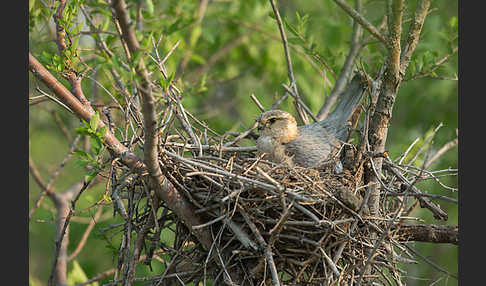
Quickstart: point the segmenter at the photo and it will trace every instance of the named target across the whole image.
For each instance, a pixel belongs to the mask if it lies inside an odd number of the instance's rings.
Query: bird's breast
[[[257,140],[257,149],[259,153],[271,153],[274,151],[275,147],[275,143],[273,138],[269,136],[260,136]]]

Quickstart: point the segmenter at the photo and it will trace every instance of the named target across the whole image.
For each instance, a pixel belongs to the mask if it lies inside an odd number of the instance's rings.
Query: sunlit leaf
[[[102,145],[101,139],[98,137],[94,135],[93,134],[90,138],[91,148],[92,150],[95,155],[99,155]]]
[[[98,112],[96,112],[90,119],[90,124],[89,122],[91,130],[95,131],[96,130],[100,120],[100,116]]]

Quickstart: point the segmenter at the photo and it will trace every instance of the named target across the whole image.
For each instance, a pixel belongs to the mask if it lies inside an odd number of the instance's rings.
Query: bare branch
[[[274,13],[277,23],[282,41],[287,65],[288,76],[291,84],[295,83],[295,79],[292,66],[291,58],[289,50],[287,38],[284,30],[281,17],[276,4],[274,0],[270,0],[270,3]]]
[[[60,25],[59,20],[62,19],[62,14],[64,9],[66,5],[66,0],[59,0],[59,5],[57,10],[54,16],[53,16],[55,24],[56,24],[56,41],[58,48],[59,53],[62,54],[62,51],[66,49],[67,45],[66,46],[65,36],[65,32],[64,28]]]
[[[361,26],[355,19],[353,25],[353,30],[351,38],[350,48],[344,64],[342,68],[331,92],[326,98],[324,102],[317,115],[318,120],[322,120],[326,118],[329,114],[333,105],[337,100],[337,99],[345,89],[347,83],[352,72],[355,60],[361,50],[363,46],[360,40],[361,33],[362,35]],[[355,0],[357,13],[360,13],[362,6],[361,0]]]
[[[332,76],[335,77],[334,71],[330,67],[322,58],[318,58],[309,56],[306,52],[304,52],[300,46],[295,44],[289,43],[289,47],[295,52],[303,57],[307,61],[309,62],[316,71],[324,77],[325,84],[331,85],[331,83],[325,75],[325,71],[313,60],[316,60],[323,65]],[[239,25],[241,25],[253,30],[257,31],[262,34],[266,36],[270,39],[277,41],[282,41],[280,36],[267,31],[263,29],[260,25],[246,22],[236,19],[232,18],[228,18],[228,20]]]
[[[99,33],[99,32],[91,17],[90,13],[85,9],[84,4],[80,4],[80,9],[82,12],[87,21],[87,22],[91,29],[93,33]],[[97,37],[92,37],[94,38],[99,50],[104,51],[107,55],[110,59],[114,55],[112,51],[110,51],[104,40],[100,37],[99,36]]]
[[[415,241],[437,243],[445,243],[458,244],[459,239],[458,235],[459,230],[457,225],[453,226],[443,225],[435,225],[431,224],[423,225],[409,225],[401,224],[394,227],[397,231],[397,235],[402,239],[408,241]]]
[[[100,207],[99,208],[92,219],[90,219],[89,225],[88,225],[75,250],[71,253],[67,259],[70,261],[75,258],[77,257],[77,256],[82,250],[90,234],[101,215],[104,208]]]
[[[79,141],[80,135],[78,135],[71,144],[69,153],[65,157],[52,174],[47,183],[44,183],[30,155],[29,158],[29,168],[35,180],[42,190],[42,191],[39,197],[36,201],[33,207],[29,213],[29,221],[33,215],[40,205],[45,195],[53,195],[56,193],[53,189],[53,184],[60,172],[67,162],[71,157],[73,153],[72,153],[78,141]]]
[[[429,167],[431,165],[445,153],[449,150],[456,146],[458,143],[458,138],[455,138],[455,139],[447,143],[432,156],[425,166],[425,168]]]
[[[143,59],[140,59],[136,66],[137,74],[142,78],[142,85],[139,89],[142,95],[142,110],[145,130],[144,151],[144,160],[151,175],[159,185],[163,185],[165,180],[163,177],[158,161],[158,153],[157,148],[158,144],[157,129],[157,124],[155,108],[155,100],[153,96],[151,84]],[[138,52],[139,48],[139,44],[136,38],[135,33],[130,26],[131,21],[127,10],[126,9],[126,4],[124,0],[114,0],[111,4],[114,9],[122,31],[122,36],[126,42],[129,49],[132,54]]]
[[[431,0],[419,0],[411,25],[409,29],[405,46],[404,46],[400,61],[400,70],[401,74],[405,74],[407,68],[413,53],[419,41],[419,37],[426,17],[430,6]]]
[[[48,71],[29,53],[29,67],[30,71],[52,91],[56,97],[72,110],[79,118],[89,122],[91,117],[94,113],[93,109],[89,106],[84,105],[63,85]],[[115,138],[112,133],[108,132],[105,138],[107,147],[116,154],[123,157],[128,157],[124,159],[133,162],[128,164],[141,169],[141,165],[134,166],[134,158],[127,153],[126,156],[121,156],[129,150]],[[106,126],[101,120],[98,127]]]
[[[66,285],[67,265],[67,249],[69,241],[68,232],[69,234],[69,225],[74,209],[74,207],[79,196],[88,186],[89,182],[78,181],[72,185],[65,191],[61,194],[53,193],[49,196],[53,201],[56,207],[57,211],[56,228],[55,245],[53,265],[51,271],[48,282],[49,286],[53,285],[54,281],[58,285]],[[74,196],[75,198],[71,203],[72,208],[69,205],[69,201],[73,199]]]
[[[56,192],[51,188],[47,188],[46,185],[33,161],[31,156],[29,156],[29,170],[35,181],[41,189],[41,193],[35,202],[33,208],[30,210],[29,215],[29,222],[32,217],[35,211],[37,210],[45,196],[47,195]]]
[[[386,46],[388,46],[388,42],[378,29],[359,13],[350,6],[343,0],[334,0],[338,5],[350,15],[353,19],[359,23],[367,30],[376,38]]]
[[[317,117],[314,115],[310,109],[302,100],[291,88],[284,84],[282,84],[282,85],[286,91],[287,92],[290,94],[301,107],[314,121],[314,122],[318,122],[319,121]]]
[[[120,25],[121,30],[122,34],[121,35],[127,45],[130,52],[132,53],[138,50],[139,46],[134,30],[130,28],[131,22],[127,9],[126,11],[127,6],[124,0],[111,0],[111,5],[115,12],[116,17]]]
[[[254,102],[260,110],[261,112],[265,112],[265,108],[263,106],[258,100],[253,93],[250,96],[250,97]]]
[[[157,196],[163,200],[182,220],[185,224],[196,236],[204,248],[209,249],[214,242],[210,233],[207,229],[192,229],[193,226],[203,224],[202,218],[196,215],[193,205],[183,197],[178,192],[163,174],[158,159],[158,137],[155,107],[155,101],[152,93],[150,80],[143,59],[140,59],[136,66],[136,71],[142,80],[142,86],[138,88],[142,95],[142,111],[144,119],[145,134],[144,135],[144,161],[153,181]],[[121,0],[115,0],[111,3],[121,27],[123,37],[127,43],[130,52],[134,53],[138,51],[139,45],[136,39],[134,31],[130,27],[130,20],[125,1]],[[133,277],[133,272],[128,281],[128,284]],[[194,144],[199,143],[199,147],[201,142],[195,141]]]
[[[388,55],[387,70],[389,74],[388,76],[396,83],[400,77],[400,65],[401,47],[402,23],[403,14],[404,6],[404,0],[388,0],[387,3],[389,12],[388,13]]]
[[[436,264],[426,257],[421,254],[410,246],[409,245],[405,245],[405,247],[415,255],[416,255],[422,259],[434,268],[439,271],[446,274],[447,275],[456,279],[458,279],[457,275],[455,275],[444,269]]]
[[[440,206],[430,201],[427,198],[420,196],[418,197],[417,197],[420,203],[421,207],[429,209],[433,214],[436,219],[445,221],[448,219],[448,215],[440,208]],[[409,189],[414,193],[420,194],[421,193],[419,189],[414,186],[410,181],[396,170],[393,164],[387,161],[385,165],[389,171],[390,171],[395,175],[403,182],[406,184],[407,188],[411,188]]]
[[[282,40],[287,66],[288,75],[290,82],[290,87],[293,91],[296,97],[300,98],[295,79],[292,67],[291,58],[289,50],[287,38],[284,30],[281,17],[276,4],[274,0],[269,0],[273,10],[275,16]],[[307,125],[309,122],[305,113],[302,109],[300,101],[294,101],[295,106],[298,114],[302,121]]]

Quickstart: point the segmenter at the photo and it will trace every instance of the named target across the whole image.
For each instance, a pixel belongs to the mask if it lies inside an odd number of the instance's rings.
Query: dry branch
[[[458,226],[438,225],[428,224],[430,225],[410,225],[403,224],[396,226],[396,234],[401,240],[408,241],[416,241],[436,243],[445,243],[458,244],[459,238],[459,230]]]
[[[400,72],[404,75],[407,68],[411,59],[413,53],[419,41],[419,37],[426,17],[430,6],[431,0],[419,0],[417,7],[409,29],[405,46],[404,46],[400,61]]]
[[[294,76],[291,59],[287,38],[284,30],[282,20],[275,0],[269,0],[275,16],[282,40],[287,66],[288,75],[290,83],[290,88],[292,89],[294,98],[297,98],[294,102],[295,107],[298,114],[300,118],[304,124],[309,124],[309,121],[303,109],[302,111],[302,101],[300,97],[296,83],[296,80]]]
[[[418,196],[417,199],[419,200],[421,207],[429,209],[433,214],[436,219],[445,221],[448,219],[448,215],[440,208],[440,206],[434,203],[429,201],[426,197]],[[400,179],[406,186],[406,188],[410,188],[411,191],[416,194],[421,194],[422,192],[416,187],[404,176],[395,169],[396,167],[389,163],[390,162],[385,162],[385,167]]]
[[[317,116],[318,119],[321,120],[325,119],[329,114],[337,99],[344,91],[352,72],[355,60],[359,54],[363,45],[360,39],[362,32],[361,25],[355,20],[354,20],[350,46],[349,50],[342,68],[331,92],[326,98],[322,106],[319,110]],[[360,13],[362,9],[362,5],[361,0],[355,0],[356,7],[357,13]]]
[[[375,27],[365,18],[357,11],[355,10],[348,4],[343,0],[334,0],[340,7],[350,15],[353,19],[359,23],[375,37],[379,40],[387,47],[388,43],[386,39],[376,27]]]

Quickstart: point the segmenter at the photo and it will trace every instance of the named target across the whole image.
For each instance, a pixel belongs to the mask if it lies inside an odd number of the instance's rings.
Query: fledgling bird
[[[310,168],[316,168],[320,166],[333,156],[339,149],[350,133],[350,126],[347,122],[355,110],[365,90],[365,87],[361,80],[361,77],[357,75],[352,80],[343,94],[341,99],[333,112],[324,120],[303,126],[297,126],[297,122],[293,116],[287,112],[280,110],[272,110],[264,112],[258,119],[259,125],[260,135],[256,142],[257,149],[260,154],[266,153],[266,159],[276,163],[285,163],[291,166],[295,165]]]

